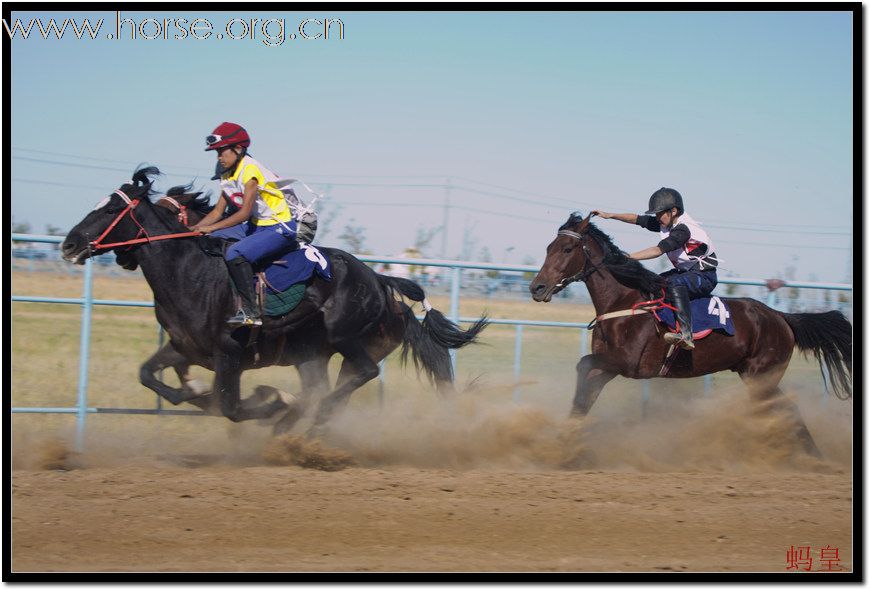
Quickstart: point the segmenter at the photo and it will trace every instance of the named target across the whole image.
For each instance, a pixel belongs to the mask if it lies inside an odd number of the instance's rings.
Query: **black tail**
[[[802,313],[796,314],[782,313],[794,333],[796,345],[802,353],[812,352],[822,369],[823,360],[830,373],[833,390],[839,399],[849,399],[852,395],[852,326],[840,311],[830,311],[823,313]]]
[[[411,300],[424,303],[424,307],[429,307],[422,322],[417,319],[413,311],[409,306],[402,304],[406,327],[403,337],[401,360],[405,364],[410,351],[417,371],[424,370],[432,383],[440,390],[444,388],[451,389],[454,376],[449,350],[460,348],[475,341],[480,332],[489,324],[485,317],[476,322],[467,330],[463,331],[439,311],[428,306],[423,289],[411,280],[378,274],[378,278],[387,288],[394,289]]]

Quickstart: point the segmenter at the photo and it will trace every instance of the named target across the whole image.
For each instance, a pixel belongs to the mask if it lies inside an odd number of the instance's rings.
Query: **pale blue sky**
[[[441,226],[446,179],[452,181],[447,257],[463,251],[463,236],[474,236],[472,259],[486,246],[496,261],[541,263],[546,246],[571,210],[644,211],[651,192],[664,185],[679,189],[690,213],[708,227],[726,272],[747,277],[782,277],[786,266],[797,266],[797,278],[840,282],[847,278],[852,240],[853,159],[853,37],[851,12],[621,12],[365,13],[329,10],[328,5],[304,12],[123,12],[122,19],[208,19],[218,33],[231,18],[285,18],[287,35],[305,18],[340,18],[345,26],[345,40],[287,40],[282,46],[266,46],[260,40],[198,39],[144,39],[106,40],[115,27],[114,12],[14,13],[12,18],[105,19],[98,40],[42,40],[37,31],[12,41],[12,212],[16,221],[27,221],[40,233],[47,223],[67,229],[144,161],[167,171],[160,188],[191,181],[208,188],[215,157],[203,151],[203,137],[224,119],[244,124],[253,137],[252,154],[276,171],[330,189],[324,212],[339,211],[320,243],[333,246],[346,222],[364,226],[370,250],[390,256],[413,242],[417,229]],[[597,223],[629,252],[656,243],[656,234],[614,221]],[[440,256],[440,236],[434,239],[428,253]]]

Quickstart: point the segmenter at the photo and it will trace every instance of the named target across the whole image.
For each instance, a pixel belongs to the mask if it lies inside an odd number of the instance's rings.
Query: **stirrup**
[[[668,332],[663,335],[663,339],[670,344],[674,344],[686,350],[693,350],[695,347],[693,340],[684,338],[680,332]]]
[[[231,325],[252,326],[262,326],[262,320],[258,317],[247,315],[244,310],[239,310],[237,314],[227,320],[227,324]]]

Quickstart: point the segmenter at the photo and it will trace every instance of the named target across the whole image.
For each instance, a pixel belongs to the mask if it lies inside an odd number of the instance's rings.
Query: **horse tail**
[[[826,388],[827,382],[823,368],[823,362],[831,376],[831,382],[836,396],[844,400],[852,397],[852,326],[840,311],[830,311],[823,313],[812,313],[782,314],[794,333],[796,345],[802,353],[812,352],[819,363]]]
[[[444,387],[452,387],[454,376],[449,350],[463,347],[476,341],[478,335],[489,323],[486,317],[481,318],[467,330],[463,330],[430,305],[422,288],[411,280],[378,274],[378,279],[385,287],[397,291],[413,301],[422,303],[426,313],[421,323],[408,305],[401,303],[405,324],[401,357],[401,362],[406,364],[409,352],[418,371],[424,370],[431,381],[440,389]]]

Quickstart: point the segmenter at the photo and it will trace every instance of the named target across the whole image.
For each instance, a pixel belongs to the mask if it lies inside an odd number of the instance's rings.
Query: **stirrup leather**
[[[237,314],[227,320],[227,324],[232,325],[237,325],[258,326],[262,325],[262,320],[258,317],[250,316],[243,311],[245,310],[239,310]]]

